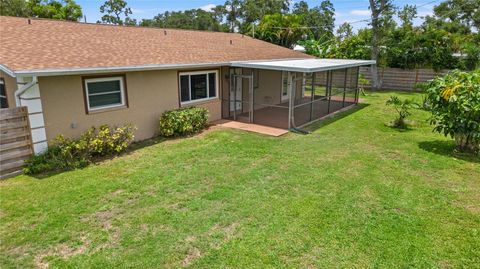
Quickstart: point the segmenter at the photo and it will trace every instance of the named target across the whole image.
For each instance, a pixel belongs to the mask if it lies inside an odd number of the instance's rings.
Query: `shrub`
[[[469,72],[453,71],[443,77],[439,77],[422,86],[426,94],[426,106],[431,113],[430,123],[434,126],[434,131],[442,133],[446,136],[450,135],[455,141],[458,149],[462,151],[474,151],[478,152],[480,148],[480,70]]]
[[[208,126],[208,111],[203,108],[192,107],[190,108],[183,108],[175,110],[169,111],[163,113],[160,118],[160,134],[165,137],[176,136],[182,136],[191,134],[196,133],[204,129]]]
[[[80,141],[84,141],[89,148],[88,150],[92,155],[97,156],[103,156],[115,154],[119,153],[125,150],[134,138],[133,131],[136,129],[131,125],[126,125],[122,127],[116,128],[113,130],[107,125],[103,125],[99,127],[99,129],[97,133],[94,127],[90,129],[82,135]]]
[[[364,74],[359,74],[358,81],[358,87],[361,94],[365,96],[367,95],[365,91],[365,86],[369,84],[370,84],[370,80],[366,79]]]
[[[418,107],[417,106],[417,105],[413,100],[409,99],[401,100],[396,96],[390,96],[390,100],[387,100],[386,105],[393,106],[397,112],[398,113],[398,117],[394,120],[393,125],[394,127],[399,128],[405,128],[407,125],[405,121],[407,117],[411,115],[410,109]]]
[[[59,171],[80,168],[84,167],[93,162],[95,158],[117,154],[124,151],[134,139],[134,134],[135,127],[129,124],[112,129],[107,125],[101,125],[97,132],[95,127],[90,128],[81,135],[79,139],[74,139],[66,138],[62,135],[57,136],[52,142],[46,152],[35,156],[26,161],[24,171],[27,174],[36,174],[51,171]]]

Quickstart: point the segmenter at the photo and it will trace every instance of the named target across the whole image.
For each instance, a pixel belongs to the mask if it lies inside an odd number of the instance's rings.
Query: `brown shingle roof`
[[[308,55],[238,34],[185,30],[103,25],[40,19],[31,19],[31,25],[26,18],[6,17],[2,16],[0,20],[0,63],[15,71],[57,69],[118,67],[173,64],[191,64],[254,60],[280,59],[287,58],[310,58]]]

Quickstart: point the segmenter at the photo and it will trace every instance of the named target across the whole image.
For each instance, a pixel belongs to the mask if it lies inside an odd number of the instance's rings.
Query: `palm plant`
[[[406,123],[406,118],[411,115],[411,114],[410,110],[417,107],[418,106],[413,100],[409,99],[402,100],[396,96],[390,96],[390,99],[387,100],[386,105],[394,107],[398,114],[398,117],[394,120],[393,125],[394,127],[399,128],[406,128],[407,124]]]

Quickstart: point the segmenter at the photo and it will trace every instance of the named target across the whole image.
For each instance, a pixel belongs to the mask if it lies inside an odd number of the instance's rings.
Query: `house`
[[[69,137],[77,137],[89,127],[103,124],[118,125],[130,122],[137,126],[136,139],[141,140],[155,136],[158,131],[158,120],[161,112],[182,107],[195,106],[208,108],[210,120],[227,119],[250,122],[288,129],[298,127],[335,111],[354,104],[358,101],[357,81],[358,67],[362,65],[371,65],[372,61],[318,59],[308,55],[245,36],[241,34],[94,24],[54,20],[0,17],[0,75],[2,107],[27,106],[35,152],[41,152],[47,148],[48,142],[59,134]]]

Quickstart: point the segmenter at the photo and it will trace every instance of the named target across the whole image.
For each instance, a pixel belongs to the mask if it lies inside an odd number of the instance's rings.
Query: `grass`
[[[0,268],[117,268],[172,268],[181,267],[204,268],[408,268],[480,268],[480,161],[477,157],[453,153],[453,140],[432,132],[427,122],[428,113],[416,110],[411,118],[414,123],[409,129],[401,131],[386,126],[396,115],[393,109],[383,105],[391,93],[373,93],[356,109],[310,127],[313,133],[309,135],[289,134],[283,137],[275,138],[234,130],[216,129],[191,138],[162,141],[143,146],[125,156],[83,169],[38,178],[22,176],[0,182],[0,217],[1,227]],[[395,93],[403,97],[422,98],[417,94]]]

